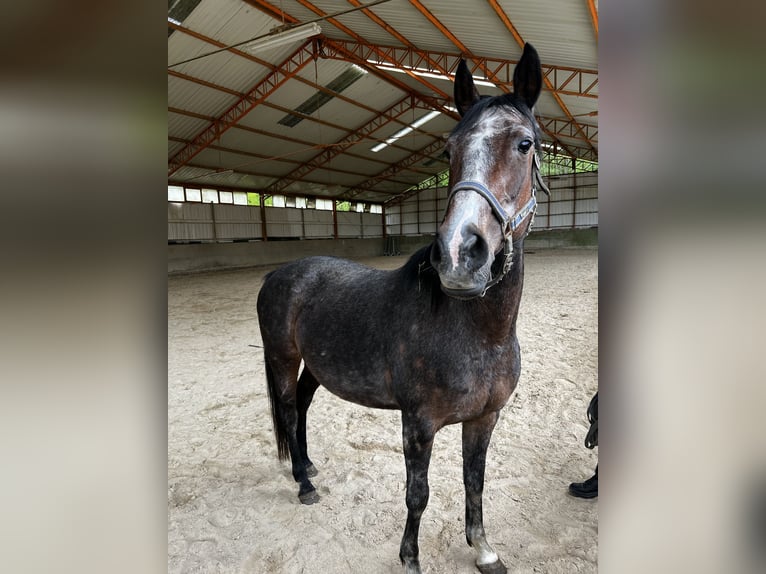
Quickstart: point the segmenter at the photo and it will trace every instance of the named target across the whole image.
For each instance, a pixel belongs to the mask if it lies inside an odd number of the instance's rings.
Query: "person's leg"
[[[594,475],[590,478],[583,482],[575,483],[571,483],[569,486],[569,493],[573,496],[583,498],[594,498],[598,496],[598,467],[597,465]]]

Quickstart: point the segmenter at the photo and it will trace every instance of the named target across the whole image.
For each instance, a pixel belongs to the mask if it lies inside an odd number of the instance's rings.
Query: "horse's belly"
[[[395,409],[399,407],[390,389],[385,369],[381,369],[380,372],[371,372],[366,369],[361,370],[351,365],[342,366],[338,361],[332,365],[325,364],[321,361],[312,361],[304,357],[306,366],[320,384],[333,394],[345,400],[368,407],[387,409]]]

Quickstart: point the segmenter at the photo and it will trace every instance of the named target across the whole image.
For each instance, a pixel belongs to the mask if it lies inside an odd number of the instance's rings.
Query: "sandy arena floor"
[[[400,413],[367,409],[339,400],[320,387],[308,416],[309,451],[321,474],[313,479],[322,500],[313,506],[300,506],[288,464],[277,462],[261,352],[247,344],[260,344],[255,298],[268,267],[168,277],[168,573],[401,573],[398,550],[406,516]],[[582,446],[587,429],[586,407],[597,386],[598,345],[597,274],[598,253],[595,249],[540,250],[526,255],[525,285],[518,325],[523,364],[521,379],[495,430],[488,455],[484,500],[484,522],[490,542],[512,573],[597,573],[598,502],[572,498],[566,493],[568,482],[588,478],[597,462],[597,454]],[[429,474],[430,500],[420,528],[420,560],[425,574],[477,573],[474,552],[465,542],[460,426],[446,427],[437,435]],[[382,257],[362,261],[380,268],[398,268],[406,257]]]

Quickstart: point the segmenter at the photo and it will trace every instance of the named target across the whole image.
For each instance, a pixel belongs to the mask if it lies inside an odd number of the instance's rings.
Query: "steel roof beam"
[[[573,121],[567,119],[559,118],[539,117],[538,120],[541,127],[556,134],[586,142],[589,144],[594,141],[598,133],[598,126],[594,126],[589,124],[581,124],[575,125]],[[578,133],[578,129],[585,132],[587,139],[583,139]]]
[[[391,166],[379,174],[355,186],[344,193],[338,198],[347,199],[351,199],[363,192],[371,190],[377,184],[404,170],[410,169],[413,164],[428,158],[432,158],[435,153],[443,151],[444,145],[444,141],[440,139],[433,142],[427,146],[415,152],[410,156],[399,162]]]
[[[510,19],[496,0],[487,0],[505,26],[514,38],[520,47],[524,48],[525,42],[513,24]],[[579,128],[579,124],[576,121],[566,105],[561,98],[562,97],[553,90],[553,85],[549,77],[544,74],[543,80],[545,84],[552,93],[552,95],[567,118],[573,121],[575,126]],[[578,130],[587,141],[587,137],[583,130],[578,128]],[[590,147],[597,155],[595,147],[591,142]]]
[[[356,42],[344,40],[324,39],[322,44],[324,56],[344,60],[351,58],[360,65],[370,65],[367,61],[373,55],[383,55],[388,62],[397,66],[422,67],[427,61],[440,62],[439,68],[427,68],[436,72],[452,76],[462,55],[430,52],[409,48],[373,45],[366,42]],[[442,100],[437,97],[428,98],[428,104],[434,108],[443,111],[452,102],[452,98],[442,92]],[[509,71],[511,79],[515,62],[494,60],[494,64],[500,62],[500,68],[504,67]],[[490,80],[494,81],[499,77],[493,75],[492,69],[484,63],[484,70]],[[597,74],[594,78],[587,78],[589,89],[593,88],[597,82]],[[558,140],[553,133],[547,132],[553,141],[566,148],[566,144]],[[578,71],[567,71],[568,82],[578,75]],[[547,72],[555,76],[558,72],[554,67],[548,67]],[[505,92],[510,91],[503,81],[498,80],[500,86]],[[458,121],[459,117],[455,112],[449,112]],[[414,93],[415,97],[425,99],[420,94]],[[490,61],[485,58],[477,58],[477,60]],[[570,155],[575,155],[573,151],[569,151]]]
[[[352,30],[340,22],[336,18],[330,17],[326,13],[307,0],[296,0],[301,5],[321,17],[327,17],[326,21],[332,24],[337,28],[357,41],[364,41],[361,37]],[[293,24],[300,23],[298,19],[284,12],[275,6],[264,0],[247,0],[247,3],[260,9],[274,18]],[[404,83],[380,71],[366,62],[354,62],[400,89],[405,93],[411,93],[412,89]],[[436,93],[444,97],[449,97],[447,94],[423,78],[409,71],[405,72],[414,80],[421,84],[430,92]],[[439,110],[445,113],[451,113],[445,110]],[[325,37],[324,42],[329,41]]]
[[[210,145],[207,149],[213,150],[230,154],[253,158],[261,161],[242,164],[242,167],[264,162],[269,161],[281,162],[298,166],[304,166],[305,162],[293,159],[287,156],[269,156],[249,151],[235,149],[217,145]],[[331,172],[343,174],[363,178],[368,178],[369,174],[347,170],[335,167],[324,166],[322,169]],[[186,139],[173,136],[169,136],[168,140],[176,143],[189,144],[191,140]],[[220,168],[233,169],[240,171],[237,166],[231,167],[221,165]],[[405,185],[410,185],[410,182],[396,181]]]
[[[598,127],[588,124],[580,124],[581,127],[586,130],[591,139],[587,140],[579,134],[574,132],[572,121],[566,118],[555,118],[547,116],[536,115],[539,125],[544,132],[551,136],[554,142],[561,145],[557,138],[553,138],[553,135],[558,133],[553,129],[560,128],[561,130],[560,135],[581,141],[589,145],[588,146],[584,147],[568,144],[568,150],[563,150],[575,157],[584,157],[581,153],[586,153],[590,158],[593,152],[589,146],[598,131]],[[448,105],[447,100],[439,100],[435,98],[434,103],[428,105],[428,109],[432,109],[432,105]],[[418,105],[416,100],[415,105]]]
[[[228,108],[224,113],[195,137],[192,143],[178,152],[169,162],[168,176],[170,176],[217,139],[225,132],[247,115],[258,103],[263,101],[287,81],[294,76],[314,58],[313,41],[309,40],[305,42],[286,59],[273,71],[261,80],[233,105]]]
[[[418,0],[410,0],[410,3],[424,16],[446,37],[467,56],[472,55],[467,46],[460,41],[439,19]],[[487,78],[492,81],[497,79],[496,72],[482,62],[477,62],[477,67],[480,68]],[[500,89],[507,93],[511,91],[507,84],[500,84]],[[565,147],[565,143],[557,140],[555,134],[549,134],[554,141]]]
[[[199,40],[218,47],[226,47],[225,44],[185,27],[168,22],[168,26],[176,30],[191,36]],[[196,82],[207,87],[216,88],[241,98],[247,97],[246,95],[211,83],[200,80],[173,70],[168,70],[170,75]],[[230,52],[259,64],[268,68],[273,72],[278,71],[278,67],[247,53],[234,48],[229,48]],[[389,76],[378,71],[378,70],[365,65],[368,70],[385,81],[393,84],[406,93],[412,93],[408,86]],[[293,78],[317,89],[322,90],[335,95],[341,99],[366,109],[366,107],[343,96],[335,93],[297,75]],[[260,6],[257,0],[247,2],[273,15],[263,8],[270,5],[264,2]],[[353,154],[347,154],[352,157],[361,158],[380,163],[387,163],[382,161]],[[293,141],[288,138],[262,132],[273,137]],[[411,151],[394,143],[393,147],[407,151]],[[284,15],[287,20],[297,22],[297,20],[288,15]],[[253,131],[253,129],[237,125],[236,127]],[[421,98],[426,102],[430,102],[431,98]],[[442,110],[443,113],[452,114],[449,110]],[[379,114],[377,110],[369,108],[372,112]],[[273,106],[266,101],[262,105]],[[416,132],[425,133],[417,127]],[[306,145],[315,146],[307,142],[301,142]],[[400,123],[404,126],[408,124]]]
[[[293,143],[304,146],[307,149],[313,149],[324,146],[331,146],[335,144],[316,144],[312,142],[288,136],[273,133],[241,124],[237,124],[232,128],[254,133],[259,135]],[[203,120],[210,122],[215,121],[215,117],[197,113],[169,106],[168,111],[172,113]],[[345,155],[353,158],[389,166],[388,162],[376,158],[353,153],[346,151]]]
[[[277,193],[290,185],[295,181],[302,179],[305,175],[323,166],[352,146],[360,142],[385,125],[393,121],[399,116],[413,107],[411,96],[407,96],[380,113],[364,125],[354,130],[352,134],[338,141],[330,148],[325,149],[310,160],[268,188],[269,193]]]
[[[596,40],[598,43],[598,38],[599,32],[598,27],[598,12],[597,8],[595,4],[595,0],[587,0],[589,12],[591,17],[591,21],[593,26],[594,31]]]
[[[307,120],[327,126],[351,134],[349,137],[353,136],[356,130],[324,121],[319,118],[308,114],[304,114],[295,110],[290,110],[279,105],[264,101],[259,104],[274,109],[283,113],[295,115]],[[174,77],[226,93],[239,98],[245,98],[247,95],[232,89],[216,84],[185,74],[168,69],[168,74]],[[382,113],[380,111],[365,105],[355,104],[367,111],[374,113],[376,118]],[[410,150],[397,144],[391,144],[394,148],[409,152]],[[402,126],[408,126],[406,122],[394,119],[395,122]],[[426,135],[430,135],[418,127],[414,131]],[[273,134],[273,137],[283,139],[280,135]],[[355,157],[363,158],[366,156],[356,156]],[[319,87],[314,84],[309,84],[315,87]],[[326,90],[330,93],[335,94],[330,90]],[[313,143],[311,147],[317,147]],[[358,141],[360,138],[353,138]],[[210,121],[215,120],[212,117]]]
[[[217,167],[194,162],[188,162],[185,167],[206,170],[211,172],[210,176],[214,175],[222,170],[228,169],[220,165]],[[267,174],[254,171],[237,169],[235,173],[249,176],[273,179],[279,177],[272,174]],[[303,179],[302,182],[317,186],[329,186],[337,184],[330,184],[325,181]],[[187,181],[187,185],[192,185],[205,187],[213,184],[201,182],[195,182],[191,183]],[[302,196],[301,192],[285,193],[279,193],[282,195]],[[275,194],[270,192],[267,188],[259,191],[270,196]],[[405,185],[411,185],[410,183],[400,182],[396,182]],[[199,180],[207,175],[203,176],[198,176]],[[348,174],[358,176],[361,174]]]
[[[514,60],[493,58],[474,55],[469,52],[461,53],[441,52],[414,47],[373,44],[364,41],[333,39],[324,39],[336,45],[344,47],[346,51],[355,53],[361,59],[366,61],[374,55],[380,55],[381,64],[389,64],[405,68],[419,68],[432,72],[452,76],[461,58],[473,60],[477,68],[481,68],[486,78],[502,88],[512,86],[513,71],[518,61]],[[598,84],[598,70],[542,64],[543,75],[551,81],[551,85],[543,87],[546,91],[550,91],[565,95],[598,99],[598,94],[594,92]]]
[[[326,87],[296,75],[295,79],[317,90],[354,106],[375,114],[381,113],[379,111],[358,101],[343,95]],[[181,79],[216,90],[225,92],[238,97],[244,97],[244,94],[235,90],[226,87],[219,84],[215,84],[190,75],[182,73],[169,69],[168,74],[177,78]],[[407,124],[403,122],[399,122],[403,127]],[[268,101],[264,103],[268,106]]]

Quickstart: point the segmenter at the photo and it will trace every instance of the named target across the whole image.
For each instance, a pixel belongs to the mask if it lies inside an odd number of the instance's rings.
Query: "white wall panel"
[[[569,213],[561,215],[551,215],[549,224],[545,227],[554,228],[572,228],[572,215],[573,214]],[[535,228],[539,230],[543,228],[542,221],[540,226]]]
[[[598,225],[598,213],[576,213],[576,227],[590,227]]]
[[[382,222],[382,215],[373,213],[362,213],[362,228],[364,237],[380,237],[383,235]]]
[[[578,195],[576,203],[576,213],[596,212],[597,214],[598,208],[598,199],[580,199]]]
[[[332,211],[305,209],[303,214],[304,219],[305,238],[332,238],[334,232]]]
[[[300,237],[303,235],[302,214],[300,209],[292,208],[284,208],[266,207],[267,237]]]
[[[354,212],[340,212],[336,212],[338,224],[338,237],[361,237],[362,234],[360,213]]]
[[[571,201],[555,201],[550,204],[549,209],[549,213],[552,215],[567,214],[567,213],[571,214],[573,210],[573,205]]]

